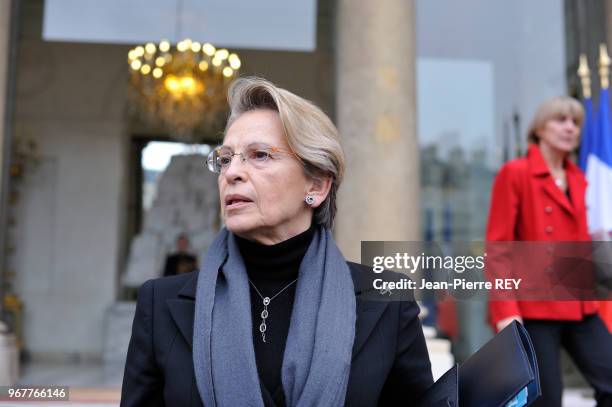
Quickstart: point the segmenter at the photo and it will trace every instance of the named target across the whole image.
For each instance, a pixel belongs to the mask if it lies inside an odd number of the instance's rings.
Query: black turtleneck
[[[278,405],[284,405],[284,395],[282,390],[281,373],[284,351],[290,323],[297,282],[296,281],[270,302],[268,306],[268,317],[266,321],[266,340],[264,344],[259,328],[262,320],[261,313],[264,308],[262,300],[250,283],[250,291],[251,307],[253,326],[253,340],[256,360],[258,371],[262,384]],[[299,267],[312,239],[315,229],[314,225],[304,232],[278,244],[267,246],[237,237],[238,246],[244,261],[249,278],[263,296],[271,298],[298,277]]]

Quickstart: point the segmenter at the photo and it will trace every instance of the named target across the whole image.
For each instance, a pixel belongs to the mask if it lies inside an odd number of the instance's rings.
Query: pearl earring
[[[311,195],[307,195],[305,198],[305,202],[309,205],[313,205],[315,202],[315,198]]]

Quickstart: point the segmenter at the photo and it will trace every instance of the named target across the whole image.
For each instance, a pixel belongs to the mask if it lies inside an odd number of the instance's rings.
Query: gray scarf
[[[289,407],[319,406],[324,407],[336,407],[344,404],[350,370],[352,349],[355,333],[356,307],[354,289],[350,271],[329,230],[319,225],[300,266],[294,303],[284,355],[281,376],[286,402]],[[245,266],[236,243],[235,236],[224,228],[220,232],[208,250],[198,277],[194,323],[193,353],[196,382],[205,407],[264,406],[254,352],[249,285]]]

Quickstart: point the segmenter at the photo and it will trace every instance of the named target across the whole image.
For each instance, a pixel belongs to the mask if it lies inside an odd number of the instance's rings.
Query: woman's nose
[[[571,119],[566,119],[564,122],[564,127],[569,130],[576,131],[579,129],[578,126],[573,119],[569,118]]]
[[[246,180],[246,162],[242,158],[242,154],[236,154],[232,159],[227,167],[223,170],[223,174],[228,182],[234,182],[237,180]]]

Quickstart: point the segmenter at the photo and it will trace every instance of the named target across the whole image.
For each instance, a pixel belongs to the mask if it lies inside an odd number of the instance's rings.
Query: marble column
[[[337,122],[346,154],[346,175],[339,194],[336,240],[348,260],[360,260],[360,240],[419,240],[419,156],[416,132],[415,37],[415,8],[413,0],[386,0],[382,2],[366,0],[338,0],[336,27]]]

